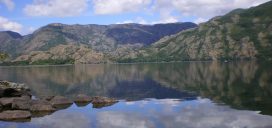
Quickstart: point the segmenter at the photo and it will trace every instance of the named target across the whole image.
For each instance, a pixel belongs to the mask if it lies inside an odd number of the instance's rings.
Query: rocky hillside
[[[15,62],[19,62],[23,60],[26,61],[31,64],[38,64],[36,65],[43,64],[58,64],[77,63],[105,63],[108,61],[107,60],[102,53],[96,52],[93,50],[92,50],[85,45],[62,45],[62,44],[55,47],[53,47],[47,51],[33,51],[28,54],[19,56],[19,57],[14,60]]]
[[[29,35],[23,36],[17,33],[8,31],[0,32],[0,51],[7,53],[13,58],[16,58],[16,61],[28,61],[33,62],[33,60],[43,60],[44,57],[51,60],[55,58],[67,58],[66,54],[77,54],[79,53],[69,53],[71,52],[64,53],[63,52],[64,56],[56,55],[59,57],[54,57],[42,56],[48,54],[48,51],[51,55],[51,51],[62,52],[62,48],[65,47],[81,48],[84,47],[88,51],[92,51],[101,54],[110,58],[116,58],[120,57],[125,56],[132,51],[138,50],[138,49],[151,44],[157,41],[163,37],[174,34],[187,29],[197,27],[197,25],[189,22],[183,23],[159,24],[152,25],[130,24],[101,25],[96,25],[92,24],[88,25],[68,25],[57,23],[47,25],[37,30],[33,33]],[[58,51],[58,47],[61,47],[60,51]],[[76,60],[79,58],[71,58]],[[72,51],[77,52],[77,50]],[[104,58],[100,58],[101,60]]]
[[[12,55],[16,52],[16,48],[17,50],[19,46],[17,45],[22,44],[21,42],[23,37],[24,36],[22,36],[18,33],[10,31],[2,31],[4,32],[0,32],[0,52],[10,53]]]
[[[223,16],[216,17],[205,23],[201,24],[196,28],[181,32],[175,35],[166,37],[146,48],[138,52],[138,57],[132,58],[120,59],[124,62],[131,61],[166,61],[189,60],[225,60],[248,59],[253,59],[272,60],[272,14],[271,16],[272,8],[272,1],[271,1],[264,4],[254,7],[247,9],[238,9],[231,12]]]

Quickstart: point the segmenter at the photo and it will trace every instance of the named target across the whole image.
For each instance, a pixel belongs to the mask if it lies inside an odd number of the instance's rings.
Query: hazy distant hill
[[[222,60],[249,59],[253,59],[272,60],[272,1],[270,1],[261,5],[247,9],[238,9],[231,12],[223,16],[216,17],[205,23],[201,24],[197,28],[184,31],[170,37],[166,37],[146,48],[138,52],[138,57],[120,58],[121,62],[140,61],[163,61],[186,60]]]

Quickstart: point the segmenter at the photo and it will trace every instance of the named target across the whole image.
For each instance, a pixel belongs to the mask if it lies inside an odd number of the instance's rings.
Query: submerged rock
[[[118,102],[119,101],[113,98],[102,97],[96,96],[95,98],[94,96],[92,100],[93,108],[100,108],[113,105],[114,104]]]
[[[31,117],[31,113],[29,111],[15,110],[11,110],[13,111],[7,110],[9,111],[4,111],[0,113],[0,120],[11,121],[11,120],[15,120],[26,119]]]
[[[51,105],[49,101],[43,100],[32,100],[31,103],[30,112],[31,110],[32,117],[41,117],[47,115],[49,115],[56,111],[56,109]]]
[[[103,97],[97,96],[92,98],[92,103],[94,104],[98,104],[111,103],[115,103],[119,101],[113,98]]]
[[[54,96],[50,101],[51,105],[54,105],[52,106],[58,109],[61,109],[69,107],[72,103],[73,105],[73,101],[65,97],[61,96]]]
[[[92,101],[92,97],[82,94],[77,95],[74,99],[74,102],[79,103],[87,103]]]
[[[30,117],[39,117],[51,114],[52,113],[59,109],[63,109],[68,107],[73,104],[73,101],[79,106],[83,106],[87,105],[91,102],[92,103],[94,108],[101,108],[103,107],[112,105],[118,102],[116,99],[112,98],[103,97],[95,96],[97,97],[92,97],[82,94],[77,95],[76,97],[72,100],[67,98],[63,96],[47,96],[41,97],[38,99],[31,99],[31,97],[30,90],[22,84],[18,84],[5,81],[0,81],[0,120],[11,121],[26,121],[21,119],[30,119]]]
[[[93,108],[101,108],[114,105],[114,104],[118,102],[113,102],[115,103],[109,103],[97,104],[93,104]]]

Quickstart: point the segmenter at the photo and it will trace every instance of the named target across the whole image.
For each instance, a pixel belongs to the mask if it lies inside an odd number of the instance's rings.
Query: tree
[[[3,61],[9,57],[8,54],[0,52],[0,62]]]

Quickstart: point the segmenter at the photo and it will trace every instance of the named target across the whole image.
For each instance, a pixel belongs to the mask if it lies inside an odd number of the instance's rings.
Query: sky
[[[18,32],[24,35],[31,33],[40,27],[44,26],[51,23],[76,24],[101,24],[105,25],[110,24],[134,23],[147,24],[165,23],[182,22],[192,22],[199,23],[204,22],[215,16],[223,15],[234,9],[241,8],[248,8],[268,1],[270,0],[0,0],[0,31],[4,31],[8,30]]]

